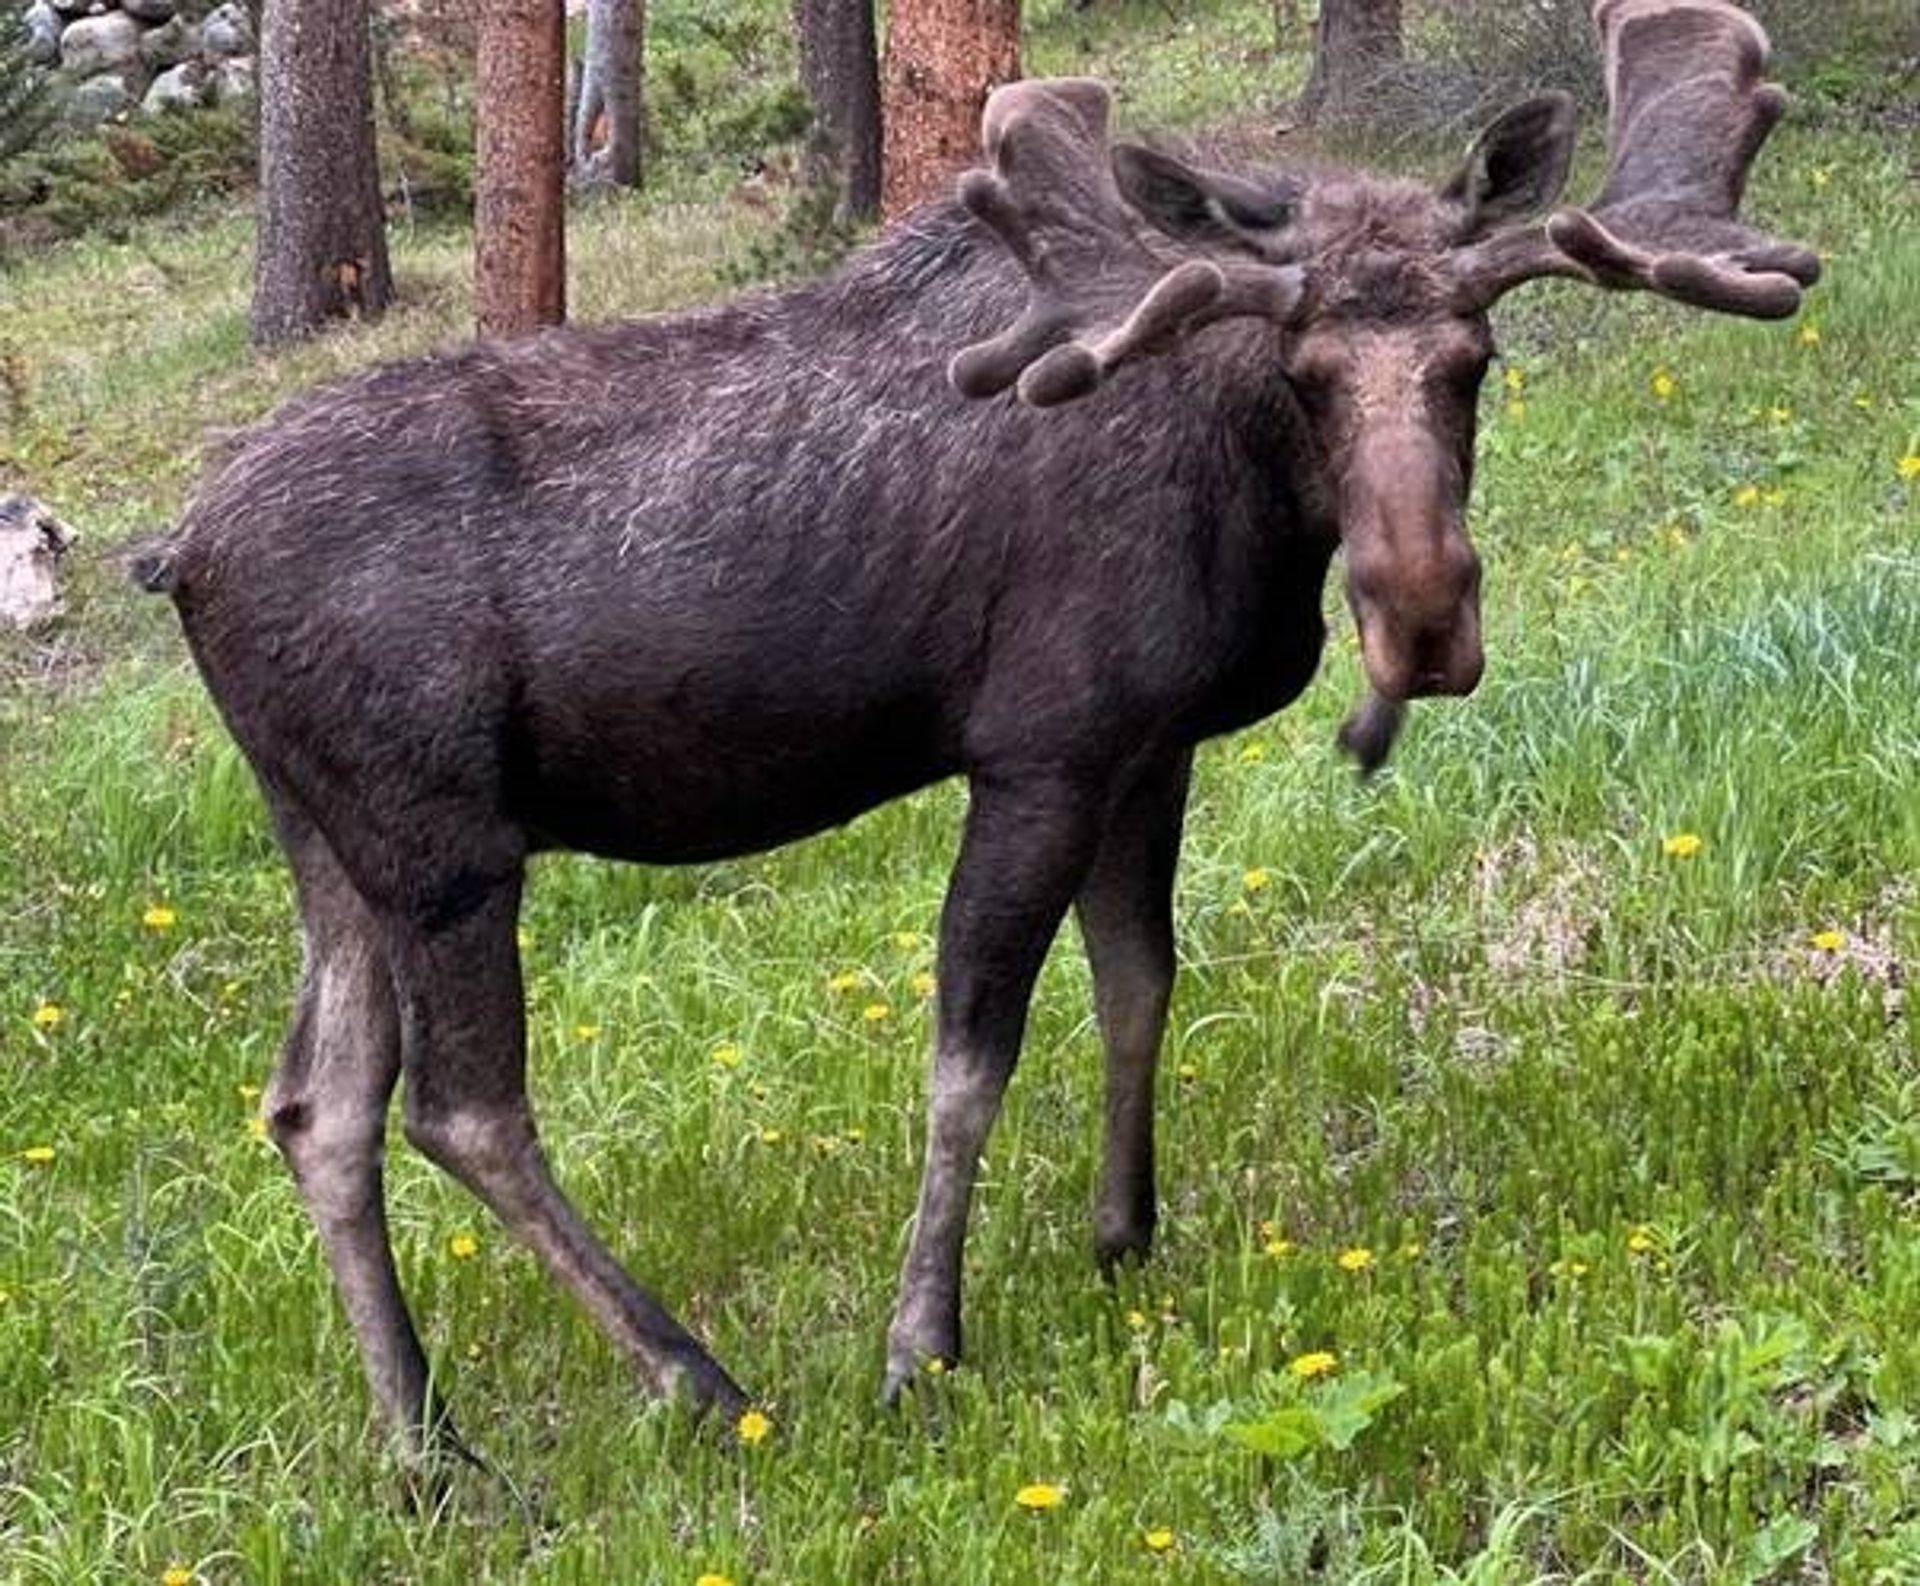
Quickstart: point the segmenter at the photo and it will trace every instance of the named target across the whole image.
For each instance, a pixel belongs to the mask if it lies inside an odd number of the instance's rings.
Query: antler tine
[[[1802,291],[1821,275],[1818,257],[1802,245],[1772,237],[1740,220],[1738,213],[1752,161],[1789,103],[1784,89],[1761,79],[1770,53],[1766,34],[1754,17],[1727,0],[1599,0],[1593,15],[1604,50],[1609,101],[1609,170],[1602,192],[1591,208],[1565,208],[1525,236],[1496,236],[1476,252],[1470,267],[1488,298],[1537,275],[1573,274],[1610,288],[1647,290],[1702,308],[1761,318],[1787,318],[1799,308]]]
[[[983,399],[1017,385],[1021,400],[1040,408],[1086,396],[1124,364],[1163,352],[1189,329],[1239,314],[1286,319],[1302,295],[1300,273],[1193,257],[1172,267],[1145,244],[1111,172],[1107,133],[1111,98],[1104,84],[1087,78],[1023,81],[994,91],[983,115],[982,140],[992,168],[969,170],[958,185],[961,203],[997,236],[1030,278],[1030,300],[1020,319],[999,335],[963,349],[949,364],[949,380],[962,395]]]

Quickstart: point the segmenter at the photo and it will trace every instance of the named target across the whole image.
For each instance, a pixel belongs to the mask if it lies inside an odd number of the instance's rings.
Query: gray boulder
[[[75,76],[87,76],[138,64],[142,28],[133,18],[120,11],[74,22],[65,29],[60,38],[61,65]]]
[[[60,562],[76,538],[42,503],[21,494],[0,495],[0,626],[27,628],[59,616],[62,606],[58,575]]]
[[[177,9],[176,0],[118,0],[122,10],[144,23],[153,24],[164,23],[174,16]]]
[[[123,115],[134,107],[136,101],[125,80],[118,74],[109,72],[86,80],[69,90],[64,99],[63,115],[69,126],[83,130]]]
[[[169,21],[145,31],[140,39],[139,50],[141,61],[150,71],[161,71],[199,54],[201,49],[199,29],[177,14]]]
[[[207,104],[213,93],[212,73],[205,63],[198,60],[190,60],[171,67],[156,77],[143,98],[141,107],[144,113],[157,114],[170,109],[194,108]]]
[[[38,65],[51,65],[59,59],[62,23],[58,14],[46,0],[35,0],[20,17],[26,36],[26,53],[29,60]]]
[[[55,11],[66,17],[73,17],[86,14],[90,7],[90,0],[50,0],[50,4]]]
[[[211,84],[214,103],[218,105],[241,102],[251,98],[255,92],[255,59],[249,56],[220,60],[215,66]]]
[[[201,27],[202,47],[207,54],[220,57],[236,57],[250,54],[254,47],[254,36],[250,19],[244,7],[232,0],[227,1],[205,17]]]

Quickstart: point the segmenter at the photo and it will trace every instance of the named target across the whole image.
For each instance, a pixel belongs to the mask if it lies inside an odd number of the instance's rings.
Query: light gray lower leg
[[[1058,924],[1087,870],[1098,827],[1084,790],[1045,784],[975,788],[967,826],[941,918],[940,985],[926,1164],[888,1343],[885,1395],[891,1402],[929,1361],[951,1362],[959,1356],[962,1254],[979,1160],[1018,1057],[1032,986]]]
[[[1184,754],[1147,774],[1111,816],[1095,861],[1075,905],[1093,976],[1096,1010],[1105,1052],[1106,1084],[1103,1165],[1094,1210],[1096,1256],[1103,1268],[1149,1252],[1157,1219],[1155,1172],[1155,1082],[1175,972],[1172,900],[1190,763]]]
[[[406,1084],[404,1119],[409,1140],[473,1191],[587,1308],[605,1333],[655,1390],[726,1411],[743,1407],[746,1397],[692,1336],[623,1269],[586,1225],[553,1180],[537,1138],[525,1087],[525,1031],[520,969],[514,929],[518,903],[517,875],[460,921],[428,931],[413,925],[397,926],[389,943],[401,1003]]]
[[[386,1114],[401,1062],[398,1021],[386,965],[363,909],[315,839],[297,860],[307,938],[307,962],[294,1023],[262,1106],[270,1131],[287,1161],[323,1246],[377,1406],[413,1455],[433,1447],[460,1450],[451,1422],[432,1390],[428,1365],[402,1292],[392,1254],[384,1202],[383,1165]]]

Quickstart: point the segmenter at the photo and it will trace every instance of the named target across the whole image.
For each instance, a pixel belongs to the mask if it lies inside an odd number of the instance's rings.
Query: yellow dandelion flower
[[[1568,580],[1567,589],[1570,597],[1576,597],[1584,593],[1591,585],[1591,580],[1585,576],[1577,575]]]
[[[1627,1248],[1633,1255],[1646,1255],[1657,1249],[1657,1239],[1651,1227],[1647,1225],[1638,1225],[1630,1231],[1626,1241]]]
[[[925,1360],[922,1370],[925,1374],[934,1377],[941,1377],[946,1373],[948,1368],[945,1360],[938,1356],[931,1356]]]
[[[268,1136],[268,1129],[266,1121],[263,1117],[256,1115],[247,1119],[245,1126],[248,1137],[256,1141],[265,1141]]]
[[[1239,752],[1238,759],[1243,764],[1259,764],[1266,758],[1266,747],[1257,741],[1244,745]]]
[[[1786,497],[1785,489],[1778,487],[1774,487],[1761,492],[1761,504],[1768,508],[1776,508],[1784,504]]]
[[[1816,932],[1810,937],[1810,945],[1822,953],[1835,953],[1841,950],[1846,944],[1845,932],[1832,928],[1827,928]]]
[[[1902,456],[1895,465],[1898,476],[1905,481],[1910,481],[1920,477],[1920,452],[1910,451]]]
[[[1749,483],[1738,487],[1733,494],[1733,499],[1736,506],[1745,509],[1750,509],[1758,506],[1762,499],[1762,492],[1757,485]]]
[[[1284,1259],[1294,1251],[1295,1246],[1292,1241],[1279,1237],[1270,1237],[1263,1243],[1263,1253],[1269,1258],[1277,1261]]]
[[[1150,1552],[1156,1554],[1166,1554],[1177,1546],[1176,1534],[1172,1529],[1164,1527],[1154,1527],[1143,1532],[1142,1544]]]
[[[912,952],[921,946],[923,939],[918,932],[903,929],[893,932],[890,939],[895,949],[902,952]]]
[[[515,935],[516,945],[519,950],[524,952],[532,948],[534,944],[534,935],[524,927],[517,927]]]
[[[1330,1375],[1338,1369],[1338,1358],[1332,1351],[1312,1351],[1296,1357],[1289,1363],[1288,1371],[1299,1380],[1306,1381]]]
[[[34,1010],[32,1016],[32,1023],[38,1029],[49,1032],[58,1028],[65,1018],[65,1011],[59,1004],[48,1001],[40,1003]]]
[[[1408,1241],[1403,1244],[1400,1250],[1400,1255],[1403,1260],[1410,1261],[1417,1260],[1423,1253],[1423,1244],[1418,1241]]]
[[[163,903],[155,903],[148,906],[141,916],[141,923],[145,928],[158,932],[163,932],[174,928],[177,923],[177,913],[173,908]]]
[[[47,1164],[55,1160],[57,1153],[53,1145],[37,1144],[25,1148],[19,1153],[23,1161],[33,1164]]]
[[[468,1345],[466,1353],[469,1360],[477,1362],[484,1357],[484,1347],[476,1340]]]
[[[1809,348],[1820,345],[1822,339],[1822,333],[1818,326],[1810,323],[1801,327],[1797,339],[1801,345]]]
[[[773,1430],[773,1424],[770,1418],[759,1410],[750,1408],[740,1415],[736,1425],[737,1436],[742,1443],[750,1447],[757,1447],[767,1439]]]
[[[828,990],[837,995],[843,995],[859,988],[863,983],[863,976],[856,970],[842,970],[831,976],[827,982]]]
[[[1784,424],[1791,421],[1793,417],[1793,411],[1791,407],[1786,405],[1775,405],[1769,409],[1769,417],[1774,424]]]
[[[916,996],[924,1000],[933,997],[937,986],[936,977],[930,972],[922,971],[914,974],[910,981],[910,988]]]
[[[1684,860],[1692,858],[1699,853],[1704,845],[1704,840],[1696,833],[1685,831],[1669,835],[1662,840],[1662,853],[1668,857]]]
[[[861,1017],[867,1024],[880,1024],[891,1018],[892,1010],[889,1005],[882,1003],[871,1003],[862,1008]]]
[[[1811,184],[1817,190],[1823,190],[1829,186],[1832,175],[1832,166],[1817,166],[1812,168],[1810,175]]]
[[[1630,547],[1620,547],[1615,552],[1614,558],[1617,563],[1624,564],[1631,562],[1634,554]]]
[[[842,1130],[842,1137],[847,1143],[856,1145],[862,1143],[865,1138],[865,1130],[859,1126],[849,1126]]]
[[[1177,1066],[1176,1075],[1181,1082],[1190,1084],[1200,1079],[1201,1071],[1198,1064],[1192,1061],[1183,1061]]]
[[[1508,418],[1516,422],[1524,420],[1527,414],[1527,403],[1522,399],[1514,398],[1507,401],[1505,411]]]
[[[580,1023],[575,1026],[573,1033],[576,1039],[582,1042],[590,1042],[599,1038],[602,1033],[602,1026],[596,1023]]]
[[[1668,526],[1665,532],[1665,539],[1670,548],[1677,550],[1684,549],[1691,543],[1689,534],[1683,525],[1675,524]]]
[[[1254,867],[1245,872],[1242,879],[1242,886],[1245,891],[1250,893],[1262,891],[1270,887],[1272,880],[1271,872],[1264,867]]]
[[[767,1145],[777,1145],[785,1139],[784,1131],[775,1127],[762,1127],[758,1132],[758,1137],[761,1143]]]
[[[1655,369],[1648,384],[1656,400],[1663,402],[1670,400],[1678,391],[1678,383],[1674,376],[1664,368]]]
[[[1337,1264],[1343,1270],[1350,1273],[1359,1273],[1370,1269],[1374,1264],[1375,1259],[1373,1251],[1366,1247],[1351,1247],[1341,1252],[1337,1258]]]
[[[251,1103],[259,1099],[261,1092],[260,1087],[256,1084],[243,1082],[236,1085],[236,1093],[240,1100],[247,1103]]]
[[[744,1054],[738,1043],[724,1042],[713,1047],[710,1054],[711,1063],[720,1068],[730,1070],[738,1068],[742,1063]]]
[[[455,1260],[467,1260],[476,1256],[480,1248],[479,1241],[472,1233],[463,1231],[455,1234],[448,1241],[448,1252]]]
[[[1515,365],[1508,365],[1504,373],[1503,381],[1506,391],[1517,394],[1524,390],[1526,385],[1526,374],[1522,367]]]
[[[1019,1488],[1014,1496],[1014,1503],[1020,1508],[1037,1512],[1057,1508],[1065,1502],[1066,1494],[1062,1486],[1049,1483],[1029,1483]]]
[[[194,1572],[187,1566],[176,1563],[168,1566],[159,1577],[163,1586],[192,1586],[196,1578]]]
[[[706,1572],[697,1577],[694,1586],[734,1586],[733,1581],[725,1575],[715,1572]]]
[[[1145,1331],[1151,1324],[1146,1314],[1137,1309],[1127,1311],[1125,1318],[1126,1325],[1131,1331],[1138,1332]]]

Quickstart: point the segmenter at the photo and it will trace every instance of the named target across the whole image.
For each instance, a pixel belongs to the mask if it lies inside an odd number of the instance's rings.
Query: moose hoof
[[[696,1418],[730,1428],[751,1405],[749,1397],[713,1358],[703,1353],[690,1353],[675,1358],[665,1373],[665,1397],[689,1409]]]
[[[889,1331],[887,1364],[882,1394],[883,1405],[893,1409],[919,1383],[940,1378],[957,1363],[960,1353],[959,1328],[955,1321],[945,1325],[906,1326],[898,1323]]]

